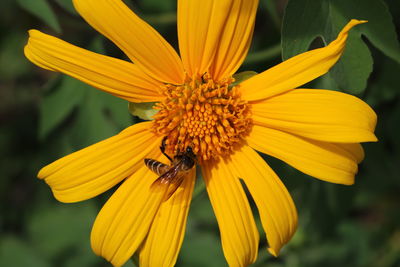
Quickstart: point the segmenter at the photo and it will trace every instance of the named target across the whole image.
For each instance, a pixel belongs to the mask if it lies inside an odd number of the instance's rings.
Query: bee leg
[[[161,144],[160,149],[163,155],[164,155],[172,162],[171,156],[170,158],[165,152],[166,144],[166,142],[167,136],[165,136],[162,141]]]

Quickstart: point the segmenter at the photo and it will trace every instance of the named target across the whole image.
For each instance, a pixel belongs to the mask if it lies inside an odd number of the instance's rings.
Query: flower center
[[[229,78],[219,82],[214,82],[206,72],[201,78],[187,79],[186,83],[182,85],[176,85],[166,84],[161,89],[161,93],[165,96],[164,100],[156,104],[154,108],[160,110],[154,117],[153,129],[157,134],[167,136],[166,145],[166,152],[171,155],[184,151],[189,145],[200,160],[206,160],[228,154],[233,150],[233,145],[241,141],[248,132],[252,124],[249,106],[246,101],[241,100],[238,86],[231,86],[234,78]]]

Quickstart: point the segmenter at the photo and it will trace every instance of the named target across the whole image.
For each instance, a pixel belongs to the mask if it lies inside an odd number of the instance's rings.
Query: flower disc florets
[[[222,81],[214,82],[207,73],[201,77],[188,79],[186,83],[182,85],[175,85],[167,84],[161,88],[161,94],[165,96],[164,100],[156,104],[154,108],[160,110],[154,117],[154,122],[153,126],[156,133],[160,135],[167,136],[166,146],[166,153],[173,155],[180,151],[184,151],[190,145],[199,159],[206,160],[227,154],[233,149],[233,145],[241,141],[248,132],[252,124],[249,107],[246,101],[241,100],[238,86],[231,86],[234,78],[229,78]]]

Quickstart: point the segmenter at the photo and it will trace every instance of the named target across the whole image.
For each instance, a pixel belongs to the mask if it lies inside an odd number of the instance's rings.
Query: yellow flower
[[[358,164],[364,156],[360,142],[377,141],[374,132],[377,116],[367,104],[355,97],[339,92],[314,89],[295,89],[327,72],[341,56],[350,28],[365,21],[351,20],[328,46],[298,55],[235,86],[232,77],[246,56],[252,36],[258,0],[178,0],[178,31],[180,56],[153,28],[139,18],[119,0],[73,0],[75,7],[85,20],[98,31],[116,44],[133,62],[128,62],[87,51],[35,30],[31,30],[25,53],[28,59],[42,68],[67,74],[99,89],[132,102],[157,102],[155,108],[159,110],[152,121],[135,124],[117,135],[60,159],[42,169],[37,176],[49,184],[56,198],[63,202],[74,202],[92,198],[125,180],[103,207],[96,219],[91,235],[92,250],[117,266],[121,266],[137,251],[141,266],[171,266],[175,264],[185,231],[185,225],[195,180],[194,169],[184,180],[180,188],[166,202],[159,192],[151,191],[150,187],[157,176],[144,165],[143,158],[151,158],[167,163],[159,148],[162,138],[167,135],[167,151],[171,157],[190,145],[196,153],[210,199],[219,225],[224,254],[230,266],[246,266],[255,261],[258,253],[259,236],[247,197],[239,179],[244,181],[257,206],[268,241],[270,254],[277,256],[282,246],[290,240],[297,226],[297,213],[289,193],[277,176],[255,150],[274,156],[307,174],[326,181],[348,185],[353,184]]]

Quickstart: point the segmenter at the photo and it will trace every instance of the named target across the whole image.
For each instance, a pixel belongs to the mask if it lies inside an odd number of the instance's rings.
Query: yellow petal
[[[138,248],[146,236],[163,199],[166,192],[150,190],[151,183],[157,178],[157,175],[151,171],[142,163],[141,167],[119,187],[103,207],[97,217],[93,226],[91,237],[91,242],[92,248],[96,254],[103,257],[109,261],[115,266],[122,266],[133,254]]]
[[[295,206],[291,197],[287,190],[276,174],[254,150],[245,144],[241,149],[237,151],[231,156],[233,169],[244,181],[258,208],[262,224],[266,234],[269,245],[269,251],[272,255],[277,256],[282,246],[286,244],[291,238],[295,232],[297,227],[297,212]]]
[[[182,84],[184,80],[184,73],[182,63],[176,52],[160,34],[135,14],[120,0],[72,0],[76,9],[85,20],[94,28],[113,42],[136,64],[146,73],[150,76],[162,82],[177,84]]]
[[[151,122],[144,122],[129,127],[119,134],[93,145],[66,156],[48,165],[40,170],[38,177],[45,180],[51,188],[56,199],[62,202],[74,202],[84,200],[95,196],[109,189],[131,174],[144,164],[143,160],[152,150],[159,150],[158,146],[161,142],[160,138],[156,137],[149,130],[151,126]]]
[[[256,13],[259,0],[235,0],[220,37],[215,57],[210,69],[210,72],[213,78],[217,81],[229,76],[233,75],[242,63],[247,54],[252,38]]]
[[[354,144],[347,144],[347,146],[339,145],[335,143],[322,142],[301,137],[275,129],[254,125],[250,134],[247,139],[249,145],[255,149],[266,154],[273,156],[282,160],[299,170],[309,175],[325,181],[349,185],[354,184],[354,177],[357,172],[357,161],[359,161],[361,156],[357,146]]]
[[[210,0],[178,0],[178,28],[179,46],[184,68],[189,76],[197,75],[201,75],[207,72],[214,57],[220,36],[232,6],[232,1],[226,0],[220,0],[216,1]]]
[[[158,92],[161,83],[151,78],[144,73],[135,65],[125,61],[95,53],[70,44],[59,39],[36,30],[29,30],[30,37],[24,51],[27,58],[35,64],[43,68],[53,71],[64,73],[84,82],[101,90],[132,102],[146,102],[159,101],[161,97]]]
[[[186,226],[186,222],[193,191],[195,179],[195,169],[193,169],[187,176],[180,187],[168,201],[162,203],[158,212],[154,219],[149,232],[144,243],[140,249],[140,267],[153,266],[162,266],[166,267],[175,265],[179,251],[181,247],[185,232]]]
[[[339,92],[327,90],[309,89],[296,89],[286,93],[261,101],[253,103],[252,108],[254,123],[260,125],[277,129],[305,137],[321,141],[347,143],[353,143],[373,141],[378,141],[374,134],[377,118],[375,112],[363,101],[353,96]]]
[[[257,258],[259,237],[252,213],[246,195],[238,178],[231,172],[233,163],[221,160],[217,164],[209,161],[203,164],[202,169],[207,191],[215,214],[218,222],[224,254],[229,266],[246,266],[254,262]],[[247,170],[247,166],[240,163],[242,167],[243,165]]]
[[[363,147],[358,143],[335,143],[335,145],[340,147],[348,152],[352,157],[355,162],[358,163],[362,162],[365,156]]]
[[[339,34],[336,40],[332,41],[328,46],[306,52],[291,58],[245,81],[241,85],[242,95],[243,99],[250,101],[263,99],[280,94],[286,91],[300,86],[328,72],[331,67],[337,62],[344,50],[349,30],[356,25],[367,22],[353,19],[345,26]]]

